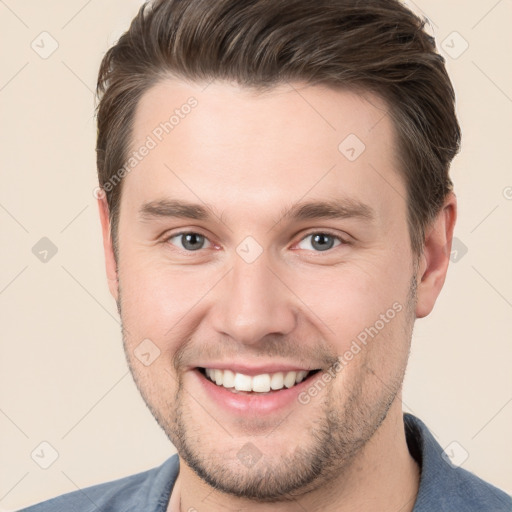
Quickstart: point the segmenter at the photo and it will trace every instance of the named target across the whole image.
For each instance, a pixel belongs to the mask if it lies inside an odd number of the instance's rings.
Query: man
[[[178,452],[159,468],[63,496],[25,510],[36,511],[300,511],[511,511],[512,501],[506,494],[462,469],[453,467],[422,421],[401,411],[401,391],[415,319],[429,315],[445,281],[456,215],[456,200],[447,170],[461,143],[452,87],[433,40],[424,31],[422,22],[397,1],[308,0],[162,0],[142,8],[129,29],[103,59],[99,76],[98,143],[99,204],[109,285],[121,317],[126,358],[144,400]]]

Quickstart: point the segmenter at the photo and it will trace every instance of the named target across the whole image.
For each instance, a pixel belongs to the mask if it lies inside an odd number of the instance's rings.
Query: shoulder
[[[138,510],[144,510],[148,512],[158,512],[166,510],[167,504],[179,470],[179,461],[177,453],[165,461],[162,465],[143,472],[112,481],[96,485],[62,495],[44,502],[23,509],[17,512],[96,512],[100,510],[107,510],[111,512],[126,512]]]
[[[453,454],[444,451],[423,422],[407,413],[404,417],[406,433],[410,451],[417,460],[421,468],[420,486],[415,506],[412,512],[429,512],[433,510],[440,512],[512,512],[512,498],[502,491],[468,471],[452,463],[451,458]]]
[[[494,486],[462,468],[452,468],[453,474],[446,491],[451,492],[451,497],[445,495],[446,506],[453,510],[453,503],[457,503],[464,504],[465,508],[464,510],[470,512],[512,512],[512,498],[504,492]]]

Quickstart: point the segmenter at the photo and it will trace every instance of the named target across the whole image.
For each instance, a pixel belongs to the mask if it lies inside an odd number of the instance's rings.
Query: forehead
[[[161,82],[145,93],[139,102],[134,119],[130,154],[138,157],[124,181],[122,205],[127,202],[134,207],[157,199],[180,198],[211,205],[227,217],[239,217],[247,213],[250,219],[267,216],[274,218],[285,206],[306,198],[335,200],[341,198],[366,204],[381,215],[404,214],[405,187],[396,170],[396,139],[386,103],[374,95],[301,84],[282,84],[265,92],[261,92],[222,82],[197,84],[168,79]]]

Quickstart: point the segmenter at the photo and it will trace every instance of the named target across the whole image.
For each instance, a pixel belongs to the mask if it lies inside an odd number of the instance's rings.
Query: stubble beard
[[[260,502],[294,501],[335,478],[339,479],[350,472],[352,464],[360,452],[381,426],[401,389],[405,373],[407,358],[397,369],[392,380],[379,387],[382,391],[376,400],[372,395],[375,391],[375,387],[365,385],[368,379],[379,378],[370,364],[361,366],[358,378],[342,393],[337,393],[334,386],[324,389],[322,397],[317,397],[322,405],[320,414],[304,428],[311,429],[308,442],[287,451],[287,455],[281,455],[274,449],[272,454],[263,452],[261,459],[250,468],[244,467],[236,457],[226,458],[227,448],[216,451],[212,444],[201,443],[201,435],[208,433],[209,424],[199,425],[190,413],[186,398],[188,394],[183,385],[182,374],[178,374],[178,382],[174,398],[157,409],[147,394],[129,355],[125,332],[122,328],[125,353],[134,380],[148,408],[173,445],[184,462],[204,481],[216,490],[234,496]],[[414,308],[416,301],[416,279],[413,275],[405,312],[406,316],[403,335],[410,341],[414,322]],[[230,442],[231,438],[212,420],[211,424]],[[285,429],[290,420],[294,425],[293,412],[279,428]],[[121,303],[121,290],[119,289],[118,309],[122,320]],[[254,436],[254,445],[258,446],[258,437]],[[286,442],[291,440],[285,435]],[[338,404],[345,404],[341,409]]]

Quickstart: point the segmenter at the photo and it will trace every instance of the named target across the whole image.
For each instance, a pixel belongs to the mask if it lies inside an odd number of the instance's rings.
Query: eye
[[[189,252],[197,251],[204,248],[205,242],[210,243],[206,237],[198,233],[194,232],[182,232],[171,236],[166,239],[165,242],[169,242],[174,245],[177,245],[179,248]],[[179,244],[174,244],[173,239],[177,239]]]
[[[298,246],[300,249],[304,249],[309,250],[311,246],[317,252],[327,251],[331,249],[336,246],[346,242],[340,237],[329,233],[323,232],[314,232],[307,235],[299,242]],[[310,247],[306,247],[305,244],[310,244]],[[308,239],[311,239],[311,242],[307,242]]]

